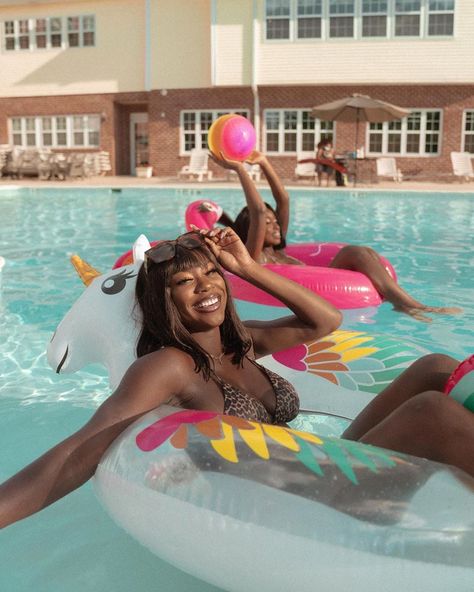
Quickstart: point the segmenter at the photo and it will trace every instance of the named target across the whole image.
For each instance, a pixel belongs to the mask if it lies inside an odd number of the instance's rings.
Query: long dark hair
[[[235,220],[233,224],[233,228],[240,238],[244,244],[246,244],[250,225],[250,215],[249,210],[246,205],[239,213]],[[278,218],[277,212],[275,210],[271,205],[264,201],[266,208],[272,212],[277,220],[281,229],[281,224]],[[283,235],[279,244],[273,248],[276,250],[283,249],[286,247],[286,240]]]
[[[209,355],[194,339],[183,323],[168,290],[171,278],[175,273],[199,266],[207,266],[209,262],[215,264],[217,271],[225,281],[227,292],[227,301],[224,321],[220,328],[224,354],[233,353],[232,363],[240,366],[251,345],[251,339],[245,327],[237,315],[227,282],[220,266],[212,253],[205,245],[191,250],[177,243],[175,256],[171,260],[157,264],[148,260],[148,272],[142,265],[139,271],[136,284],[136,300],[142,314],[142,326],[136,349],[137,356],[140,357],[166,346],[173,346],[189,354],[194,360],[196,372],[202,372],[205,379],[209,379],[211,368]]]

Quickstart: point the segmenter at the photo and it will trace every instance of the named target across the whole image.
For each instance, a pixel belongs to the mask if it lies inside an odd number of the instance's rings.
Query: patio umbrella
[[[376,123],[401,119],[409,114],[409,110],[388,103],[365,95],[355,93],[348,97],[314,107],[311,112],[312,117],[318,118],[324,121],[333,121],[356,122],[355,152],[357,150],[359,131],[359,121]]]

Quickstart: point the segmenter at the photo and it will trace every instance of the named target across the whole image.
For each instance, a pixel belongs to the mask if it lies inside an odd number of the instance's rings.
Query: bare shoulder
[[[194,361],[188,354],[174,347],[166,347],[139,358],[133,363],[127,371],[124,377],[125,382],[132,381],[140,384],[145,383],[150,386],[163,381],[175,387],[182,383],[184,384],[189,378],[190,374],[194,371]]]

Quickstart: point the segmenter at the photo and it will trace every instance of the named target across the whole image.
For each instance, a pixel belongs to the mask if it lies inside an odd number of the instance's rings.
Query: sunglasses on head
[[[148,271],[148,262],[151,261],[158,264],[169,261],[175,257],[176,253],[176,248],[178,245],[187,249],[192,250],[201,247],[205,242],[203,236],[196,232],[192,231],[178,237],[177,239],[164,241],[154,246],[145,252],[144,263],[144,267],[146,274]]]

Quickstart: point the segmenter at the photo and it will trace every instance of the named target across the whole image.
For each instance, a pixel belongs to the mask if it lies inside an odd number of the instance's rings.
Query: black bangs
[[[218,265],[216,259],[208,247],[203,244],[203,246],[193,249],[189,249],[183,246],[179,245],[176,246],[176,254],[170,261],[166,263],[166,273],[167,277],[171,277],[173,274],[187,270],[193,267],[206,267],[210,262],[214,264]]]

